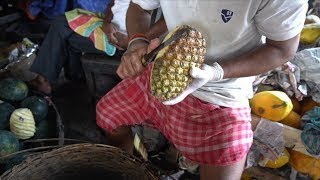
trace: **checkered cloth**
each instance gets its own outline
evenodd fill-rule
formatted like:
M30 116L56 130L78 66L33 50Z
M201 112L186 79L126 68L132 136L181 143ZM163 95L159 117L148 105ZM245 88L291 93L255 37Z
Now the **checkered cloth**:
M130 125L147 123L160 130L176 147L184 156L193 161L202 164L208 164L220 166L229 165L241 160L247 153L252 143L253 137L250 120L251 121L250 108L235 108L221 107L204 102L190 95L181 102L175 105L170 106L166 106L152 96L150 92L150 80L151 64L142 75L131 79L126 79L121 82L98 102L96 109L97 119L97 124L102 128L110 132L122 125Z

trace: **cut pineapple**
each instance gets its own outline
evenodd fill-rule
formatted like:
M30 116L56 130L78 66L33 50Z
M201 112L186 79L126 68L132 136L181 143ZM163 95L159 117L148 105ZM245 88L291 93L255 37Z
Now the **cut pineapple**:
M177 32L180 28L186 28L187 32L180 38L161 50L157 55L152 69L151 78L151 91L152 95L162 101L170 100L176 97L185 90L188 85L192 80L192 78L189 74L190 68L194 66L200 68L204 60L204 56L206 52L206 42L201 33L195 29L187 25L183 25L178 27L172 32L167 35L164 40L165 41Z

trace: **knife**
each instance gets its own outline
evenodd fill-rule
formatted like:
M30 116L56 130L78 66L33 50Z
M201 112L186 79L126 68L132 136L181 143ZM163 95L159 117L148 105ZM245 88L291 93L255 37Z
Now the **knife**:
M159 51L169 45L176 40L182 37L188 30L187 28L182 28L176 32L168 39L164 42L163 42L156 48L147 54L144 55L143 61L142 61L144 65L146 65L150 63L154 60L154 58Z

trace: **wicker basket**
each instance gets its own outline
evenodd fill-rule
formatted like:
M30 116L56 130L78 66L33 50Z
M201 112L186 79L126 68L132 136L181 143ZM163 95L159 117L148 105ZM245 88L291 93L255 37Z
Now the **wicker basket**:
M97 144L81 143L83 144L68 145L58 149L28 157L24 162L5 172L0 178L4 180L17 179L44 179L49 180L57 179L61 180L66 179L113 179L120 180L137 179L141 180L146 179L158 179L143 162L129 155L118 148L112 146Z

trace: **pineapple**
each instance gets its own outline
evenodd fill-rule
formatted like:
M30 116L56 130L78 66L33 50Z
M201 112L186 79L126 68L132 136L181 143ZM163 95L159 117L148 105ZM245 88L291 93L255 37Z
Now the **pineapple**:
M166 36L164 40L165 41L173 35L178 29L183 28L187 28L187 33L184 33L181 38L180 38L164 48L160 51L155 58L151 74L151 92L153 96L162 101L165 101L173 99L186 89L187 85L192 81L192 77L189 74L190 68L194 66L196 67L200 67L204 61L204 56L206 52L206 42L201 33L195 29L187 25L183 25L178 27Z

